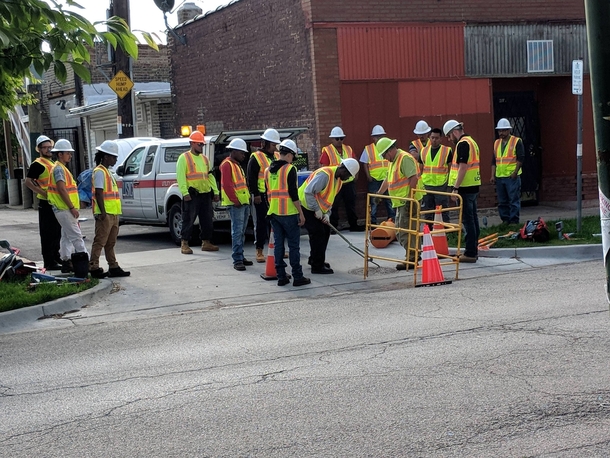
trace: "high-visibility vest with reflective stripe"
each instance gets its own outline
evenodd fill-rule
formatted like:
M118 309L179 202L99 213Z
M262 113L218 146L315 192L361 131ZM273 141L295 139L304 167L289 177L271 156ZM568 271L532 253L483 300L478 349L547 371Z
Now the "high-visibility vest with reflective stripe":
M51 171L54 165L54 162L48 159L43 157L39 157L33 162L37 162L43 166L44 170L39 176L36 180L40 188L46 191L48 188L50 181L50 177ZM40 194L37 194L37 198L41 200L46 200L48 199Z
M417 152L421 154L422 149L430 144L429 139L427 139L425 145L419 138L417 139L412 141L411 144L412 145L416 148Z
M298 214L298 210L290 196L288 186L288 176L290 171L296 168L291 164L285 164L275 173L271 173L268 168L265 172L265 178L267 189L269 205L268 215L275 215L282 216Z
M93 175L95 175L96 171L102 171L104 174L104 180L103 197L104 207L107 214L116 215L121 215L121 205L120 196L116 182L111 173L102 165L98 165L93 171ZM101 210L98 205L95 196L95 183L92 184L93 192L93 204L94 214L101 214Z
M270 161L268 156L266 155L264 151L259 150L251 154L255 157L255 158L259 166L259 170L257 182L259 192L265 193L266 189L265 184L265 173L266 169L270 166L272 161ZM279 153L274 151L274 161L279 158Z
M309 210L311 210L307 205L305 197L305 188L314 177L322 173L328 175L328 183L326 188L321 192L314 195L315 198L320 208L323 212L327 212L331 209L337 194L341 189L343 182L340 180L335 178L337 166L326 166L315 170L299 188L299 199L303 207Z
M448 179L448 173L450 169L450 164L447 163L448 157L452 149L442 144L433 160L431 152L432 147L429 145L422 150L420 158L423 163L422 178L424 185L431 186L442 186L446 184Z
M225 158L221 165L227 162L231 165L232 180L238 201L243 205L247 205L250 201L250 193L248 189L242 167L229 158ZM235 205L228 197L223 188L221 191L222 197L222 206Z
M367 153L368 159L368 164L369 172L372 178L378 181L383 181L387 176L389 165L389 161L382 159L378 154L376 147L374 143L373 143L366 146L365 149Z
M501 138L495 141L494 148L496 159L496 167L495 176L500 178L505 177L509 177L515 170L517 165L516 148L518 142L521 138L511 135L510 135L504 149ZM522 171L520 168L517 175L521 175Z
M470 152L468 162L468 168L463 180L460 184L460 186L476 186L481 184L480 173L479 148L476 142L469 136L463 136L456 145L449 177L449 186L453 186L455 185L458 174L459 165L457 161L458 159L458 147L460 143L464 142L468 143Z
M416 172L417 170L417 164L415 158L407 152L399 149L394 161L390 163L387 179L389 196L405 198L411 197L411 188L409 185L409 177L406 177L402 174L401 167L403 160L412 160L416 166ZM392 205L394 207L399 207L404 206L407 202L396 199L391 199Z
M69 196L70 201L73 207L80 208L80 202L78 192L77 185L71 173L61 162L57 161L54 165L50 177L50 182L47 190L49 203L60 210L68 210L69 208L62 199L57 187L57 184L54 177L54 172L55 168L60 167L64 169L65 179L65 186Z
M189 151L184 153L184 155L186 162L186 179L189 184L196 181L204 180L208 179L209 164L206 171L198 171L193 156L192 152ZM205 162L207 161L207 157L201 155Z
M342 159L351 158L355 158L351 147L347 145L343 145L341 153L331 144L326 146L322 149L322 153L326 152L329 158L329 166L340 166ZM355 177L351 177L342 183L347 183L353 181Z

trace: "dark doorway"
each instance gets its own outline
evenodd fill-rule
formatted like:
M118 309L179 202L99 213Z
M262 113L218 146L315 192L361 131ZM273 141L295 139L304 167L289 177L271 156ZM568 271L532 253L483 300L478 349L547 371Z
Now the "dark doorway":
M79 149L79 132L77 127L72 128L45 129L44 134L56 141L59 139L64 139L69 140L75 151L69 164L68 167L74 176L76 178L80 172L84 169L84 165L82 161L82 153Z
M496 92L494 96L494 118L496 122L501 118L507 118L513 127L512 134L521 138L525 149L525 156L521 178L521 200L523 205L537 205L538 203L542 172L541 168L542 160L541 156L540 131L537 103L533 92Z

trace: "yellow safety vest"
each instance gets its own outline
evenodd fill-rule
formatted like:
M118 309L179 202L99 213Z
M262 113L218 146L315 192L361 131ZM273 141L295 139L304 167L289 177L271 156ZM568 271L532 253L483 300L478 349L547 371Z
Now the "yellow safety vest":
M72 207L80 208L80 201L79 199L77 185L71 173L61 162L57 161L54 165L50 175L50 182L47 190L49 203L54 206L59 210L69 210L68 204L66 205L58 191L57 184L54 177L54 170L56 167L60 167L64 169L65 177L65 185Z
M259 170L257 182L259 192L264 193L266 192L265 181L265 172L267 168L272 164L265 152L261 150L259 150L251 154L255 157L255 158L259 166ZM274 151L274 160L277 160L279 157L279 153Z
M390 196L404 198L411 197L411 188L409 185L409 177L406 177L402 174L401 167L403 160L412 160L416 166L415 170L417 171L417 163L414 157L406 151L399 149L394 161L390 163L387 180L388 184L388 192ZM407 202L396 199L391 199L392 205L394 208L404 206Z
M268 168L265 172L265 180L268 191L269 209L267 214L282 216L298 214L298 210L290 196L288 185L288 176L290 172L294 167L292 164L285 164L275 173L271 173Z
M411 144L412 145L416 148L417 152L421 154L422 149L430 144L429 140L428 138L425 144L418 138L418 139L412 141Z
M227 157L222 162L221 167L226 162L230 163L233 184L238 201L243 205L249 204L250 200L250 193L248 189L242 167ZM224 206L235 205L228 197L223 188L221 191L222 197L222 205Z
M496 167L495 176L501 178L510 176L515 170L517 165L516 148L518 142L521 138L511 135L510 135L507 143L503 151L501 138L495 141L494 148L496 159ZM520 168L517 175L521 175L522 171Z
M54 162L48 159L43 157L39 157L33 162L37 162L42 165L43 165L45 169L39 176L36 180L40 188L47 191L50 181L50 177L51 171L54 165ZM37 194L36 197L41 200L46 200L48 199L40 194Z
M351 147L347 145L343 145L341 154L339 153L335 147L331 144L323 147L322 152L327 154L329 158L329 166L340 166L342 159L351 158L355 158ZM349 178L342 183L348 183L354 181L354 177Z
M366 153L367 151L369 172L372 178L377 181L383 181L387 176L389 165L389 161L382 159L378 154L375 143L371 143L365 147Z
M458 175L459 164L457 163L458 155L458 147L460 143L464 142L468 143L470 151L468 162L468 169L460 186L476 186L481 184L480 173L479 148L476 142L469 136L464 135L457 143L453 159L449 177L449 186L454 186Z
M446 184L448 180L448 173L450 169L450 165L447 161L452 148L442 145L441 145L434 159L432 159L431 146L428 144L421 152L420 158L423 163L422 180L425 186L442 186Z
M326 174L328 177L328 183L326 188L321 192L314 195L315 198L320 208L323 212L327 212L331 209L337 194L341 189L343 182L340 180L335 178L337 166L326 166L315 170L299 188L299 199L303 207L309 210L311 210L307 205L305 197L305 188L313 178L319 174Z
M94 175L97 171L101 171L104 173L104 177L103 200L106 213L112 215L120 215L122 210L121 205L120 196L116 182L113 175L101 164L94 168L93 173ZM95 196L95 186L92 182L93 198L93 206L94 214L101 214L101 210L98 205Z

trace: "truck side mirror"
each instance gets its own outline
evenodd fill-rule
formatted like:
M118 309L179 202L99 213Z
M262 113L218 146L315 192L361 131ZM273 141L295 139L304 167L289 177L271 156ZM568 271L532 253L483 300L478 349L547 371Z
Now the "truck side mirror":
M116 173L119 176L123 176L124 174L125 169L124 165L122 165L117 168Z

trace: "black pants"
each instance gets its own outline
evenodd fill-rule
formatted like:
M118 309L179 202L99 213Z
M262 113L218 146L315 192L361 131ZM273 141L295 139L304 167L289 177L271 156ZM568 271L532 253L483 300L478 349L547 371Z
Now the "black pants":
M213 233L213 217L212 198L213 194L211 191L207 193L191 194L191 201L182 200L182 226L181 239L189 241L192 235L194 222L197 216L199 217L200 235L201 240L211 240Z
M51 266L60 260L59 252L61 235L61 227L55 216L51 205L45 200L39 200L38 214L39 218L39 226L42 256L45 266Z
M259 249L263 249L269 237L270 231L270 223L267 217L267 213L269 208L268 200L266 194L261 194L261 203L259 204L253 203L254 209L256 213L255 242L255 248Z
M330 217L331 224L336 228L338 228L339 218L339 204L341 201L345 204L346 213L350 228L357 227L356 200L356 185L354 181L348 183L344 183L341 189L335 198Z
M305 217L305 227L309 235L310 251L309 263L311 264L312 269L323 269L325 261L325 254L330 236L330 227L317 219L314 212L303 208L303 212Z

